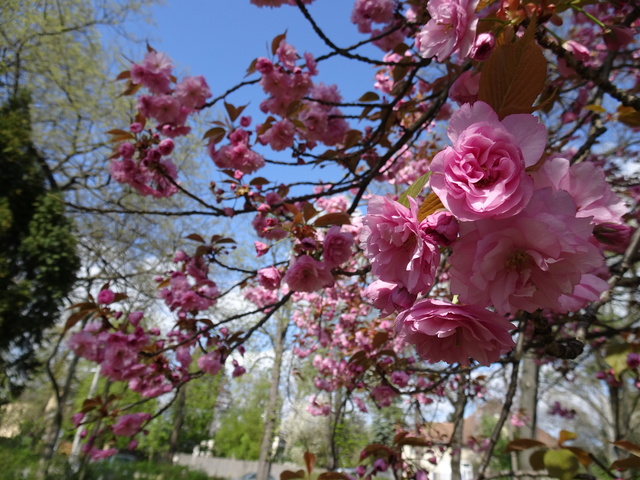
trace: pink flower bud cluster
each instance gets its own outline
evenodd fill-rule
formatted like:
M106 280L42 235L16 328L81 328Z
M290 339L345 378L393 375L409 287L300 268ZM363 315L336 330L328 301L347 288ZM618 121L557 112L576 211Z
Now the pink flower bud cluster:
M151 94L139 96L137 103L138 118L130 127L132 140L136 143L127 142L120 144L114 154L110 167L112 177L118 182L128 184L143 195L150 195L158 198L171 196L178 191L175 181L177 177L177 170L171 158L167 158L173 151L172 138L189 133L190 129L186 124L188 116L201 109L212 94L203 76L186 77L172 88L175 79L172 75L173 66L166 54L150 50L140 64L134 64L129 71L130 82L133 87L145 86ZM155 120L157 133L143 132L144 124L151 119ZM160 140L160 135L171 138Z
M555 416L556 415L568 419L573 419L577 413L574 409L570 409L563 407L559 401L555 401L552 405L548 412L549 415Z
M281 116L282 120L269 122L259 127L260 134L257 140L264 145L270 145L272 149L279 151L293 146L296 138L305 143L307 148L312 148L319 142L329 146L333 146L342 142L349 128L341 112L335 104L340 103L342 99L335 85L314 84L311 77L317 73L315 63L310 55L305 55L306 71L295 65L298 57L296 50L283 39L276 51L280 63L276 64L265 58L259 58L256 63L256 70L263 75L260 82L263 89L270 97L262 102L260 107L263 112ZM292 108L296 102L301 102L300 108Z
M187 318L188 314L193 314L206 310L215 304L220 293L215 283L208 276L209 270L206 258L202 255L191 257L183 252L178 252L173 260L181 265L180 270L172 271L169 275L168 286L160 290L160 296L171 310L177 310L179 318Z

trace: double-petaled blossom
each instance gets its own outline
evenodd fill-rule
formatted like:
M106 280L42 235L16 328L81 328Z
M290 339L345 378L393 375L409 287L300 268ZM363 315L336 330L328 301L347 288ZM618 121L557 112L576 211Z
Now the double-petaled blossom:
M416 294L427 291L434 283L436 271L440 258L439 248L425 230L425 223L418 221L418 207L414 199L409 197L410 209L387 197L373 196L369 201L367 214L364 218L364 225L361 236L362 244L365 254L371 261L372 273L384 281L396 284L406 288L409 293Z
M269 290L275 290L279 288L281 280L281 274L279 270L273 266L272 266L258 270L258 280L261 286Z
M333 286L334 281L329 269L325 263L316 260L312 257L308 255L303 255L292 260L284 277L284 281L293 292L313 292L321 288Z
M356 0L351 17L351 21L358 26L359 33L372 33L372 23L384 24L392 22L394 18L394 11L396 6L394 0Z
M465 104L453 115L447 133L453 144L437 154L432 161L430 183L433 190L444 204L458 219L471 221L490 217L504 218L514 215L523 209L533 194L533 180L524 170L538 161L546 146L546 129L532 114L517 114L508 116L501 121L491 107L485 103L479 101L471 105Z
M470 357L485 366L499 359L500 355L509 351L515 346L509 331L515 327L502 316L475 305L458 305L435 299L426 299L418 302L409 309L396 316L395 325L396 331L409 343L414 345L419 355L428 362L434 363L442 361L452 364L470 365Z
M113 425L112 430L115 435L122 436L133 436L141 429L142 425L150 419L150 414L146 413L135 413L131 414L123 415L119 417L117 423Z
M184 106L190 109L197 109L202 107L206 101L206 99L212 96L211 92L207 83L203 76L199 75L200 76L186 77L179 82L176 86L173 93L174 97Z
M333 267L341 265L352 257L353 253L352 248L355 242L352 234L341 232L341 228L338 226L334 226L329 229L324 239L323 246L323 258L326 263Z
M496 311L501 314L523 310L530 312L540 309L549 309L562 312L567 310L562 301L562 295L572 295L585 274L591 274L603 265L603 258L599 250L589 240L592 230L589 218L576 218L576 207L570 195L562 190L554 193L550 187L536 191L525 210L509 219L489 219L460 223L460 239L453 245L453 253L450 259L451 292L458 295L462 302L487 306L493 305ZM603 291L603 284L596 285L591 282L591 286Z
M461 59L469 55L474 42L478 20L475 14L475 10L479 0L430 0L426 6L431 18L416 36L416 46L421 56L425 58L436 57L439 62L444 61L456 51Z
M568 159L556 157L547 159L541 168L533 174L536 189L551 187L555 190L565 190L572 196L577 208L576 216L583 218L591 217L591 223L596 225L608 223L615 224L622 224L622 217L628 210L621 198L613 191L606 179L603 169L592 162L583 162L572 165Z

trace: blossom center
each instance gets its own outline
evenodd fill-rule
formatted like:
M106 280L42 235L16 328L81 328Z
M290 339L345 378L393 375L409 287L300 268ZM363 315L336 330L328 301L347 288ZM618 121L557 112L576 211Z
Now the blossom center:
M529 266L532 260L530 255L522 251L518 251L509 256L505 262L505 268L510 271L514 271L514 270L519 272Z

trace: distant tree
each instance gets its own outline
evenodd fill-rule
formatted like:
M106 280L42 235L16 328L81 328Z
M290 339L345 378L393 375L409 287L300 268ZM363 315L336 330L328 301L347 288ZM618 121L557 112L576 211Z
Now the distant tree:
M43 332L57 320L63 299L72 287L79 264L72 223L65 215L64 205L57 191L49 186L42 168L44 160L32 144L29 114L29 95L19 92L17 96L10 99L0 108L0 210L0 403L6 403L24 387L26 381L38 364L35 352L43 340Z
M261 441L264 429L264 415L266 403L268 398L269 382L268 377L252 378L256 381L251 382L252 376L247 376L245 380L238 386L245 391L231 393L234 399L230 407L221 418L220 425L215 435L214 451L216 455L229 458L234 458L246 460L257 460L259 457Z

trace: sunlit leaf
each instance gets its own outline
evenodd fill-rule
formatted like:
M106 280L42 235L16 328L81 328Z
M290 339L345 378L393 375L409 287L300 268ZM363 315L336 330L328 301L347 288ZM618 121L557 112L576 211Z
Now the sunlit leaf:
M547 450L544 455L544 461L545 467L550 476L563 480L572 480L579 469L579 462L577 457L572 452L567 449L552 450Z
M593 460L588 452L580 448L576 447L567 446L565 448L571 451L578 459L581 464L586 467L590 465L593 461Z
M422 221L427 217L437 211L444 208L444 206L441 201L439 197L432 191L425 199L419 209L418 214L418 221Z
M427 183L430 176L431 172L427 172L427 173L418 178L408 189L399 196L398 202L408 208L409 208L409 204L408 197L416 198L420 193L424 187Z
M359 98L360 103L361 102L369 102L376 101L380 98L378 94L370 91L371 92L367 92Z
M618 380L621 373L628 369L627 358L628 354L632 351L631 347L627 344L608 345L605 357L605 361L611 368L614 372L615 376Z
M601 105L592 104L584 107L585 110L588 110L593 112L602 114L607 112L606 109L601 106Z
M631 107L621 106L617 109L618 117L618 121L628 126L633 127L640 127L640 112Z
M558 439L558 443L560 446L564 446L564 442L577 438L577 435L573 432L568 431L564 430L561 430Z

